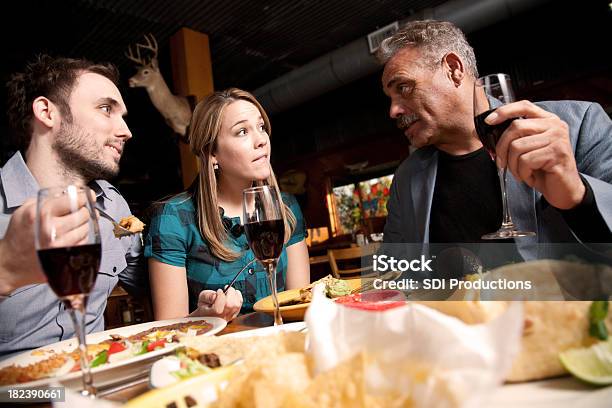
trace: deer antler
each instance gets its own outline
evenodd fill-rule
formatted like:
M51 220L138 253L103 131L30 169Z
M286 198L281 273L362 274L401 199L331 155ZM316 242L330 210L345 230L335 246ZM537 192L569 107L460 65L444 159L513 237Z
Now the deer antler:
M147 41L147 45L142 44L138 44L138 46L144 48L142 49L147 49L151 50L154 54L152 58L156 58L158 53L158 45L156 40L153 34L149 32L149 34L144 36L145 40Z
M156 40L153 34L150 33L144 36L144 38L146 40L146 44L140 43L135 43L136 56L132 50L132 46L128 44L128 49L125 55L128 59L142 66L147 65L151 62L152 59L157 57L158 53L158 45ZM142 49L149 50L153 52L152 57L147 60L141 56L140 50Z
M146 61L140 56L140 49L136 45L136 50L137 56L134 56L132 50L131 45L128 45L128 50L124 55L130 60L138 64L139 65L146 65Z

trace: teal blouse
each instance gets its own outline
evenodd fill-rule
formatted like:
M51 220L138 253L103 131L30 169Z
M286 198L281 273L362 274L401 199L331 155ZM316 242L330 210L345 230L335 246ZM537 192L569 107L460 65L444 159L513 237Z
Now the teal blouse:
M148 234L145 241L144 254L146 258L153 258L165 264L186 268L187 274L190 312L197 308L198 294L205 289L215 290L224 288L239 270L256 257L249 248L245 233L240 226L240 217L230 218L223 216L223 222L228 230L228 238L227 246L242 255L233 262L223 261L213 255L199 232L194 202L189 194L183 192L159 206L151 220ZM258 261L247 268L235 282L234 287L242 293L244 303L241 312L250 312L257 300L270 295L265 269ZM287 263L287 255L286 248L303 240L305 236L303 216L298 203L292 195L282 193L282 199L292 211L297 221L292 235L284 247L277 266L277 287L279 291L285 290Z

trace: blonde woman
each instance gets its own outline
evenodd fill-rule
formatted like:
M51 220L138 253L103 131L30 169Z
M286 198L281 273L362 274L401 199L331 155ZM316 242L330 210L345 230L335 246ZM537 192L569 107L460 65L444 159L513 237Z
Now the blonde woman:
M270 123L266 113L256 99L248 92L235 88L213 93L198 104L194 111L189 134L190 148L199 159L200 173L189 190L163 203L152 219L145 247L145 255L148 260L155 319L167 319L186 316L218 316L230 321L241 311L249 312L256 301L270 294L264 269L257 261L245 270L225 295L222 291L236 273L254 258L241 225L242 205L242 190L256 184L268 184L278 188L276 179L270 165ZM301 210L292 196L282 194L285 214L285 244L277 267L277 283L279 290L302 287L309 283L310 271Z

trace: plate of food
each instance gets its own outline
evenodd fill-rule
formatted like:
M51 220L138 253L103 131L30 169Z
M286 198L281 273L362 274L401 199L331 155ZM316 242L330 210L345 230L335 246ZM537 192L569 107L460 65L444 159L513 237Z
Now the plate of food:
M193 377L209 373L218 368L224 368L241 364L248 353L245 347L238 345L237 354L229 354L222 352L221 357L215 352L219 346L228 340L211 339L203 343L200 338L185 338L181 341L182 347L177 348L173 354L162 358L152 365L149 377L149 388L162 388ZM284 332L303 332L306 328L305 322L294 322L286 324L228 334L218 338L246 338L268 336ZM214 348L212 352L204 352L208 345Z
M275 406L386 406L373 404L384 396L369 394L363 384L366 364L364 359L351 359L323 373L313 373L305 347L308 334L301 331L304 323L293 323L286 325L248 331L210 338L187 338L182 341L183 345L192 349L197 356L213 352L219 359L221 367L206 369L182 381L177 381L146 393L128 402L126 407L133 408L178 405L181 401L197 403L201 406L254 406L258 407ZM612 392L612 387L600 388L589 386L574 378L567 376L559 378L554 378L503 385L492 391L482 405L496 408L517 407L550 408L586 406L593 407L608 407ZM459 401L448 406L460 406ZM231 364L239 359L241 364Z
M153 362L163 356L171 353L179 346L181 337L211 336L222 330L228 322L220 318L210 317L201 318L185 318L151 322L94 333L87 336L87 346L95 387L107 386L123 379L134 377L147 372ZM34 387L48 384L52 381L57 381L69 387L80 388L81 382L78 347L78 341L74 338L46 346L14 356L0 362L0 392L7 387L23 386Z
M278 293L281 315L284 320L291 321L303 320L306 311L312 298L312 288L319 283L324 283L327 296L331 298L336 298L350 294L352 291L361 287L363 282L360 278L346 280L333 278L330 274L320 280L316 281L305 287L300 289L292 289ZM255 311L273 315L274 311L274 304L271 296L268 296L255 303L253 307Z
M251 372L253 362L264 359L275 363L277 355L282 356L292 352L299 360L303 359L306 334L301 330L306 326L302 321L287 324L235 333L217 337L201 338L185 338L181 340L182 349L177 350L176 356L180 363L175 365L174 358L170 357L158 361L151 371L150 382L154 389L128 402L125 406L130 408L143 407L163 407L188 405L208 406L219 399L232 379L238 374ZM268 374L277 377L278 370ZM245 406L254 405L246 401L243 401ZM261 402L255 404L259 406L267 406ZM297 381L301 380L299 371ZM297 364L297 370L302 368ZM290 378L293 374L284 376Z

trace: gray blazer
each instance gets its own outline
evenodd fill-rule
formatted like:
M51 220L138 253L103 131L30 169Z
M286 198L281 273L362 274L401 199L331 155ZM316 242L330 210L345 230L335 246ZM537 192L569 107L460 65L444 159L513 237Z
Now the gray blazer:
M548 101L536 103L542 108L557 115L569 125L569 134L576 159L578 170L584 177L593 190L597 207L608 227L612 232L612 121L599 104L579 101ZM438 152L432 145L417 150L400 164L395 174L387 207L388 217L384 232L384 243L429 243L429 233L430 215L438 163ZM508 172L507 184L510 210L514 221L520 229L537 231L537 237L525 237L516 240L518 250L526 260L537 258L537 243L578 242L558 210L546 204L539 192L518 181Z

